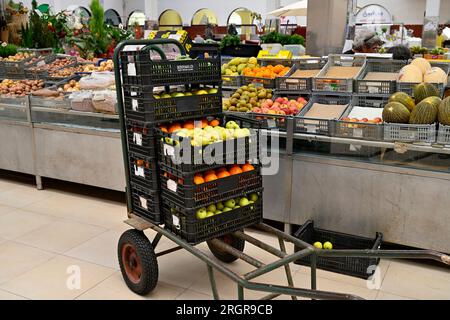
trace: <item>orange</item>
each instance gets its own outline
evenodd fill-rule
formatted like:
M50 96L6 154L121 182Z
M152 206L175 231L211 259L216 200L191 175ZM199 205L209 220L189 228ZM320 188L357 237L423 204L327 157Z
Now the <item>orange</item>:
M204 181L203 177L199 176L195 176L194 178L194 182L197 186L198 185L205 183L205 179Z
M219 178L217 179L222 179L230 176L232 175L228 172L226 171L223 171L219 172L217 176Z
M164 126L162 126L160 127L161 131L162 131L166 133L168 133L168 131L166 127Z
M209 125L208 120L207 119L203 119L202 122L202 127L203 129Z
M176 123L174 124L172 124L169 128L168 132L171 133L173 133L174 132L182 129L180 125L181 124Z
M209 182L217 180L219 178L214 174L208 174L210 175L206 175L205 178L205 182Z
M210 126L215 127L219 126L220 124L220 122L216 119L212 120L209 124Z
M205 172L204 175L205 177L209 175L215 174L217 173L213 170L209 170Z
M223 171L227 171L227 168L226 167L222 167L216 170L218 174L219 173Z
M243 172L241 168L238 166L233 166L229 171L230 174L233 175L241 174Z
M242 171L245 172L253 171L255 169L254 166L253 166L250 164L246 164L242 166Z
M194 122L192 121L188 121L184 123L183 127L184 129L188 129L189 130L194 129Z

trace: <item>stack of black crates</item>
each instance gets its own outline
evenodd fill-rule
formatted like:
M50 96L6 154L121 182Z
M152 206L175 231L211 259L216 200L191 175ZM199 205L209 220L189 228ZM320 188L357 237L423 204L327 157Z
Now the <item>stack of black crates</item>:
M120 56L122 75L124 107L128 144L128 154L130 179L131 207L133 213L155 224L161 224L188 242L194 244L216 238L262 221L262 183L261 168L255 161L258 157L258 137L254 132L248 137L216 142L223 145L222 153L214 152L214 159L232 160L236 163L253 162L255 170L198 185L194 183L194 175L228 165L212 163L205 157L199 160L194 154L203 154L205 147L194 147L188 142L193 161L180 162L174 149L186 146L186 142L162 129L184 121L200 121L205 118L218 120L223 127L228 120L222 113L222 87L220 50L217 46L199 45L192 48L189 53L191 59L176 60L154 59L154 53L144 49L137 51L123 51ZM227 212L202 219L197 218L196 213L199 208L245 196L251 193L257 193L260 197L252 204ZM158 90L168 94L180 88L191 89L206 89L210 94L183 96L162 97ZM239 119L235 119L239 124L244 125Z

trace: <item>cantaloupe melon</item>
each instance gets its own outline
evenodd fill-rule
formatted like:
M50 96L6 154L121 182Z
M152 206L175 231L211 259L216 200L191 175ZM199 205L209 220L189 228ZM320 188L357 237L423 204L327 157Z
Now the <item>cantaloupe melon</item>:
M447 75L441 68L437 67L434 67L424 75L424 82L431 83L442 83L447 84L448 79Z
M415 100L407 94L403 92L397 92L390 96L388 103L389 102L398 102L406 106L411 113L412 111L416 104L415 105Z
M437 87L433 84L427 83L421 83L419 84L414 86L413 91L413 95L415 100L417 104L421 102L423 100L429 97L434 97L432 96L440 97L440 92Z
M446 97L441 103L439 107L438 119L441 124L446 125L450 125L450 97Z
M423 58L415 58L411 63L411 65L417 66L421 71L423 75L424 75L432 69L430 62Z
M411 114L409 123L412 124L432 124L436 122L438 115L438 107L437 107L430 102L425 99L416 106Z
M406 107L402 104L398 102L391 102L384 106L382 115L383 121L389 123L401 123L405 124L409 122L410 117L410 113L407 107Z
M404 67L403 67L399 73L398 81L400 82L411 83L421 83L423 80L423 74L421 70L417 66L413 65L408 65Z

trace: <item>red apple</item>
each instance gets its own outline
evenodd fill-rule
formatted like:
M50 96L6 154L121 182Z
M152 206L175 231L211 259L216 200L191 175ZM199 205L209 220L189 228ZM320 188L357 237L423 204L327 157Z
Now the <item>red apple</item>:
M269 107L271 107L274 103L275 102L270 99L267 99L266 102Z
M369 120L366 118L364 118L360 121L364 122L368 122Z
M275 102L281 104L284 102L284 99L280 97L276 99Z
M253 110L254 113L262 113L262 109L258 107L254 107Z

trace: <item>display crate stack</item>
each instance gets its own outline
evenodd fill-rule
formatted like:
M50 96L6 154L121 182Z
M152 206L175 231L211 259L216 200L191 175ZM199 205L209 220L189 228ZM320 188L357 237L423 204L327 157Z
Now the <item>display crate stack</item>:
M222 114L222 87L220 51L215 46L194 46L189 53L190 57L176 60L167 60L159 44L169 45L178 43L156 40L139 51L121 51L120 56L122 74L124 111L127 131L127 154L129 165L131 191L132 212L155 224L164 224L166 228L188 242L194 244L216 238L262 221L262 181L261 170L257 163L249 164L257 158L258 150L257 135L253 133L245 136L219 140L207 145L190 143L196 139L176 134L177 130L171 130L175 126L185 126L189 122L193 128L199 129L213 123L225 127L230 120ZM210 208L219 203L223 204L251 194L259 197L251 204L233 209L227 209L222 213L199 218L198 213L203 208ZM253 170L199 183L196 179L212 170L228 168L238 163L253 166ZM177 95L174 90L183 88L186 92L193 90L203 90L205 94ZM162 56L160 60L151 59L150 51L155 51ZM182 47L178 44L179 51L184 54Z

